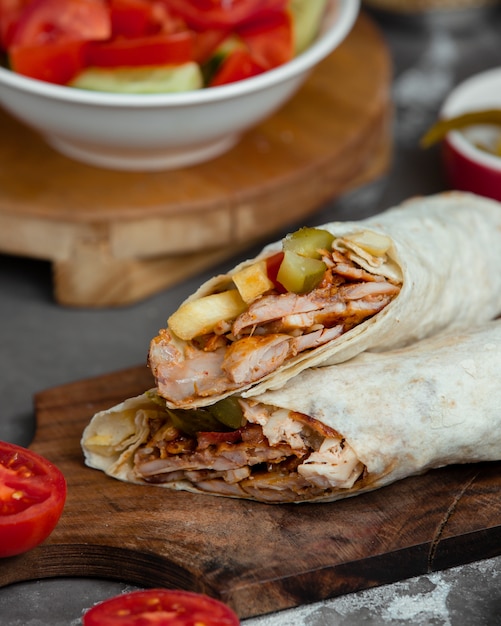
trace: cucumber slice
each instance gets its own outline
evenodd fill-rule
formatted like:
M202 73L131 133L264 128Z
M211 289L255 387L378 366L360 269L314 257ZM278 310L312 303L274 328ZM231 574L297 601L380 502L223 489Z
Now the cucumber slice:
M313 41L318 33L321 21L326 8L327 0L290 0L289 7L292 17L293 22L294 44L294 49L295 55L299 54L305 50Z
M181 92L199 89L203 87L203 78L199 65L194 62L190 62L178 66L144 67L128 67L106 68L90 67L81 72L71 83L72 87L89 90L129 94L152 94Z

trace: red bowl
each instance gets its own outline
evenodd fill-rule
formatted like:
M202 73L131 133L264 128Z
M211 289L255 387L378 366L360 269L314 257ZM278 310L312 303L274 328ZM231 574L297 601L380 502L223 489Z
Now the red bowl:
M446 175L449 183L454 189L471 192L501 201L501 158L477 147L474 142L480 140L487 141L491 135L501 130L487 125L480 125L466 129L448 132L443 144L443 161ZM496 68L473 76L454 89L445 102L441 111L441 118L450 118L471 111L477 111L496 108L501 110L501 68Z
M467 191L501 201L501 157L492 157L500 163L493 166L481 159L484 155L481 150L477 149L471 144L465 146L456 140L447 137L444 142L442 154L446 175L450 185L455 189L462 191ZM464 144L468 141L463 139Z

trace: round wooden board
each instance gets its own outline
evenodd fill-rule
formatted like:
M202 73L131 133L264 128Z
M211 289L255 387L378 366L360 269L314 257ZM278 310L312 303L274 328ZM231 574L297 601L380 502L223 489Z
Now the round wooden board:
M146 296L201 269L235 251L235 246L249 245L312 213L326 201L381 174L386 169L391 151L390 124L391 111L390 98L391 62L384 39L372 20L362 12L350 34L337 50L314 70L303 87L285 107L243 136L239 144L221 157L197 166L172 171L135 173L107 170L81 164L55 152L42 138L4 113L0 115L0 252L53 260L56 298L63 304L91 306L123 304ZM190 252L190 262L181 257Z

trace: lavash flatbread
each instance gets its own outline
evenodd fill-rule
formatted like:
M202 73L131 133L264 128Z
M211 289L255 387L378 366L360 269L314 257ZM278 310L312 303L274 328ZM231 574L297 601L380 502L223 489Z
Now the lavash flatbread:
M375 217L355 222L332 222L321 227L338 236L361 231L371 231L389 236L393 242L387 256L391 269L402 276L401 291L386 308L338 337L324 344L296 355L262 378L221 393L200 395L194 383L191 393L181 398L171 396L165 391L167 379L177 389L175 376L182 378L173 368L175 359L162 346L150 362L160 393L172 408L209 405L230 394L241 393L244 397L279 388L306 368L341 363L364 351L381 351L407 345L445 330L465 328L491 320L501 312L501 226L501 204L475 195L458 192L450 192L427 197L416 197ZM213 292L228 282L228 278L244 267L281 249L281 242L275 242L265 248L257 258L244 262L226 275L213 278L199 288L187 301L191 301ZM175 343L181 351L186 350L187 342L175 339Z
M282 483L274 480L267 487L262 468L256 469L256 477L244 478L241 483L229 485L224 477L206 478L195 484L187 478L168 481L165 473L145 481L133 464L136 453L150 441L152 425L162 418L157 405L145 394L95 415L83 433L82 445L87 465L123 481L135 483L153 482L167 488L273 502L329 502L367 492L431 469L451 464L501 460L501 321L495 321L469 331L440 334L410 346L382 353L363 353L343 364L307 369L276 391L270 390L245 401L253 405L278 408L312 418L339 435L346 450L355 455L359 472L354 480L318 489L318 485L279 493ZM329 454L314 469L321 478L339 471L336 460L329 466ZM290 469L289 480L304 484L304 478L298 467ZM254 486L260 482L261 491Z

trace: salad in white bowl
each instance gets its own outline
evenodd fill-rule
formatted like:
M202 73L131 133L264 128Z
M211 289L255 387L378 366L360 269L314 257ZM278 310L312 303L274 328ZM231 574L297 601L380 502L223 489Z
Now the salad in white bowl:
M0 0L0 104L12 115L41 134L52 147L73 159L102 167L132 170L155 170L184 167L211 159L229 150L245 132L278 110L298 90L314 67L338 47L351 30L359 12L360 0Z
M327 4L326 0L6 0L0 0L0 37L7 67L24 76L57 84L95 90L126 93L166 93L218 86L255 76L286 63L307 48L317 34Z

